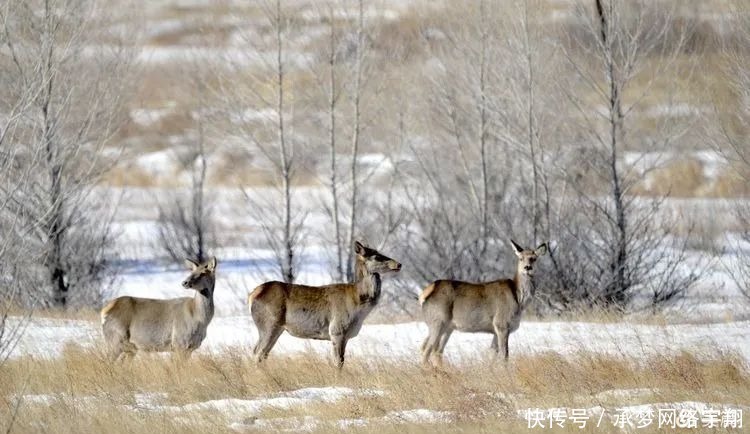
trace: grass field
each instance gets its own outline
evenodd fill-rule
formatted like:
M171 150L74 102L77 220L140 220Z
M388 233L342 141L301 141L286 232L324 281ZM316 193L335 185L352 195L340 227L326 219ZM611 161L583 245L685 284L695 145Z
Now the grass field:
M71 321L59 317L33 320L24 339L39 343L46 338L38 331L47 331L61 349L53 352L43 345L30 352L33 342L24 342L0 368L0 428L16 432L90 433L251 432L262 431L287 432L524 432L529 429L528 409L564 417L554 432L627 432L636 428L616 426L618 413L636 414L672 410L701 414L711 411L750 411L750 370L741 335L746 323L691 325L605 323L522 323L521 329L511 337L511 357L507 365L490 355L488 335L456 334L448 345L444 366L427 368L419 363L418 349L423 330L410 324L364 326L363 335L352 340L344 370L338 372L327 360L328 343L320 342L314 345L284 335L264 365L256 365L249 356L254 333L238 320L219 318L210 327L207 343L187 361L178 361L165 354L142 354L129 362L111 364L103 353L95 322L86 320ZM582 411L590 418L584 430L571 422L574 411ZM737 331L734 347L719 339ZM664 432L655 423L636 432ZM553 334L560 328L558 339L545 342L540 336ZM742 432L737 428L721 428L711 432Z
M0 387L7 392L0 420L14 420L13 432L54 432L58 433L251 432L256 430L330 432L354 430L360 432L424 432L436 430L452 432L517 432L528 429L528 422L521 416L527 408L592 409L591 426L596 421L598 408L607 411L600 426L581 430L575 425L554 430L561 432L620 432L609 417L623 406L650 404L680 408L701 408L700 402L714 408L750 409L750 376L741 359L724 353L706 360L686 352L678 355L635 360L582 352L568 358L552 353L515 357L506 365L486 358L439 369L423 367L414 362L373 361L348 363L339 373L317 354L271 358L264 366L256 366L243 352L231 351L218 355L196 357L182 364L160 356L138 358L130 363L112 365L97 350L84 350L71 344L60 358L51 360L28 357L11 360L0 371ZM647 429L638 432L658 432Z

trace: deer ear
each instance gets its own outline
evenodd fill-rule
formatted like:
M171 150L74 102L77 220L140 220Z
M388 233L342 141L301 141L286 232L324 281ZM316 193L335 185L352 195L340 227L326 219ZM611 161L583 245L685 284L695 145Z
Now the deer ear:
M364 256L366 251L365 248L365 247L361 242L357 241L355 241L354 249L356 254L362 256Z
M547 243L544 243L542 244L536 248L535 253L537 257L546 255L548 251L548 247Z
M511 239L509 240L512 246L514 250L514 251L518 257L523 252L523 248Z
M212 257L207 263L207 269L211 272L213 273L215 270L217 265L217 261L216 257Z
M184 263L189 270L191 271L195 271L199 266L199 264L192 260L186 258L184 261Z

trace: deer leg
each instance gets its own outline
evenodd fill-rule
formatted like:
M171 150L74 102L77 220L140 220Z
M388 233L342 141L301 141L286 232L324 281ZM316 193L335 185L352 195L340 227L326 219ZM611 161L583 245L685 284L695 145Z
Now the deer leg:
M283 331L283 327L277 325L273 328L265 332L259 331L259 340L254 350L255 362L260 363L267 358L268 354L275 344Z
M422 355L424 359L422 361L426 366L429 362L430 357L433 352L436 352L439 347L441 337L445 331L447 326L447 322L437 322L429 325L430 331L428 338L427 345Z
M103 333L109 359L113 362L120 360L122 355L130 350L131 345L129 345L129 334L127 329L119 327L117 323L108 322L103 325Z
M121 346L117 345L118 346L110 346L110 348L108 348L107 355L108 359L112 362L116 362L120 359L124 352Z
M498 349L498 341L497 334L493 334L491 346L491 350L493 353L497 353Z
M190 358L192 351L193 350L185 349L175 349L173 352L173 360L178 364L184 364Z
M421 346L420 352L422 352L423 353L425 351L430 340L430 333L428 330L428 334L424 340Z
M334 361L338 369L342 369L345 359L345 351L348 340L344 337L340 338L333 342L334 357Z
M129 349L122 349L118 356L117 357L116 361L123 362L121 363L132 362L136 354L136 350L132 348L127 348Z
M421 348L422 358L422 364L427 365L430 355L431 351L431 347L430 343L431 343L433 339L433 335L438 333L437 326L428 325L428 334L423 343Z
M130 362L135 356L137 351L137 347L128 341L120 341L116 349L117 353L117 360L124 362Z
M441 336L437 350L433 354L436 358L438 365L442 365L443 359L444 350L451 335L455 329L450 325L446 327Z
M332 345L332 359L337 368L341 369L344 362L344 356L346 344L346 340L344 326L334 319L329 326L329 334Z
M497 350L497 354L499 357L502 356L504 360L508 361L508 349L509 329L508 324L503 324L496 322L493 324L495 331L495 339L497 339L498 346Z
M506 330L504 338L504 348L505 360L507 363L509 356L509 340L510 330Z

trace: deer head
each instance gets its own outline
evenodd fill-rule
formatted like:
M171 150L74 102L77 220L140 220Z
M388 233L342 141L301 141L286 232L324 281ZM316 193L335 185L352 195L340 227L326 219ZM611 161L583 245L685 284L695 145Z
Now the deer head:
M543 243L534 250L524 249L512 240L509 240L515 253L518 258L517 271L518 275L525 275L533 278L535 264L538 258L546 254L548 250L547 244Z
M199 264L196 262L189 259L185 259L185 264L191 272L189 276L182 282L182 286L187 289L192 289L201 293L207 292L206 296L210 296L214 289L215 277L215 272L217 264L217 258L213 257L203 264Z
M400 271L402 265L398 262L382 254L371 248L367 247L357 240L355 243L355 253L358 261L363 263L368 272L373 274L375 273L380 274Z

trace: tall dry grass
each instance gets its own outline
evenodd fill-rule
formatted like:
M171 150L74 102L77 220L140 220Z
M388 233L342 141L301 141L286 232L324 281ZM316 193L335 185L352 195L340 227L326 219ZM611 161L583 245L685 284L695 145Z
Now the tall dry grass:
M629 404L694 401L742 406L750 405L750 376L744 361L732 355L718 353L706 360L689 353L632 360L619 356L582 353L566 356L554 353L513 356L507 365L486 358L428 370L415 362L386 359L368 361L351 359L340 373L328 365L326 361L312 354L291 357L275 356L259 367L250 360L246 348L227 348L220 355L202 355L181 363L159 355L139 357L129 363L111 365L101 352L70 345L59 359L22 358L10 360L0 370L0 420L3 426L14 418L13 432L97 433L250 432L269 427L263 421L290 423L307 417L319 421L313 431L335 432L344 430L337 421L354 418L372 419L368 426L347 428L360 432L515 432L527 429L525 420L518 417L518 409L559 407L584 408L599 405L610 409ZM303 388L327 386L347 387L358 391L377 390L383 394L360 394L330 403L320 402L286 408L263 407L257 411L221 411L216 409L157 411L139 407L138 394L161 394L152 399L159 405L179 406L219 399L254 399ZM450 420L437 425L412 423L383 423L377 420L390 412L411 409L425 409L450 412ZM616 427L606 424L582 432L620 432ZM41 394L60 397L44 403L37 402ZM613 393L617 389L637 390L632 395ZM555 430L581 432L576 426Z

